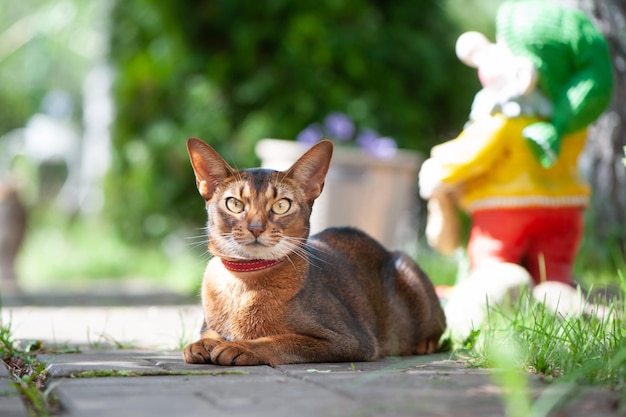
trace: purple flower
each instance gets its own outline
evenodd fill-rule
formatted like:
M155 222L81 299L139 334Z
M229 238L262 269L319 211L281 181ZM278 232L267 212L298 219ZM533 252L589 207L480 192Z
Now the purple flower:
M311 145L321 140L324 136L322 128L319 123L313 123L308 126L297 135L296 140L303 143Z
M312 123L297 135L296 141L312 145L324 138L325 133L332 139L336 141L348 141L353 139L355 131L355 125L345 114L338 112L332 112L325 117L323 126L319 123ZM366 153L378 159L389 159L396 155L397 145L394 139L389 137L381 137L379 133L372 129L368 128L361 128L354 139L357 145Z
M357 144L362 148L366 148L372 144L376 140L381 136L378 133L372 129L368 128L362 128L358 133L356 139Z
M333 112L326 116L324 122L325 130L332 139L339 141L346 141L352 139L355 129L353 122L343 113Z
M377 158L382 159L389 159L396 155L397 148L397 144L393 138L387 137L381 137L370 141L366 143L361 144L362 149L367 153Z

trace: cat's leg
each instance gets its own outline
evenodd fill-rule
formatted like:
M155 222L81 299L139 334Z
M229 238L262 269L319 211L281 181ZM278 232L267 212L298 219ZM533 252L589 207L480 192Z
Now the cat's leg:
M216 332L211 330L202 332L201 339L186 346L183 351L183 357L186 363L193 364L200 364L213 363L211 359L211 352L220 344L225 342L224 338Z
M296 334L285 334L255 339L220 343L211 351L211 363L230 366L253 365L268 365L273 366L291 363L322 362L353 361L364 361L373 359L373 355L368 355L356 339L346 336L335 335L331 338L321 338Z
M193 364L213 364L229 366L267 365L274 366L289 363L318 362L335 362L339 360L354 361L373 359L366 356L356 340L347 336L317 337L294 334L285 334L265 337L249 340L226 341L221 335L214 331L206 331L201 334L201 339L186 346L183 351L183 356L186 363Z

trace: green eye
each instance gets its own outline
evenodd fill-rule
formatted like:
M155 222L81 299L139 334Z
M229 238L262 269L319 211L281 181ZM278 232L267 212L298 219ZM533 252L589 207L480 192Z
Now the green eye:
M279 215L284 214L290 209L291 205L291 201L287 199L280 199L273 204L272 208L272 212Z
M243 203L239 200L233 197L230 197L226 199L226 206L228 210L232 212L237 214L242 212L244 211L244 207Z

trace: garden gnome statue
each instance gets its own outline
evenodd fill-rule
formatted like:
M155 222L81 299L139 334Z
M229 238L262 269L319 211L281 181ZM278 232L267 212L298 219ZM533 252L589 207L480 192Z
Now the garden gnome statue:
M491 294L499 279L493 275L505 272L517 279L502 280L503 284L518 288L522 285L536 286L545 281L557 282L555 287L570 295L574 288L572 268L583 232L583 211L589 201L590 187L578 174L577 161L586 140L586 127L597 119L610 103L613 87L612 67L607 42L583 12L542 1L504 2L498 10L496 22L496 44L477 32L464 33L457 41L457 54L461 61L476 68L483 88L475 97L468 124L458 137L433 148L420 173L420 194L430 202L428 237L434 246L449 252L459 240L444 234L456 233L457 226L447 227L448 217L456 217L450 205L456 203L469 214L472 222L467 250L471 275L453 290L448 303L450 310L457 309L460 315L463 308L456 306L455 293L462 294L461 286L472 287L476 302L484 304L486 294ZM466 326L471 317L462 317ZM493 266L507 263L507 268Z

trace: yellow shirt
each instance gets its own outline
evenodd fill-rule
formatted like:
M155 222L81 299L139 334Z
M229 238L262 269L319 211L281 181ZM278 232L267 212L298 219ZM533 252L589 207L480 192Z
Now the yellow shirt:
M539 120L531 117L506 118L499 114L475 122L461 133L457 138L434 147L431 152L431 158L436 159L442 170L442 183L451 186L460 186L460 206L469 212L487 208L538 207L583 207L588 204L590 188L578 173L578 158L583 149L586 138L585 130L563 137L561 152L558 161L549 169L543 168L532 153L521 133L525 127Z

